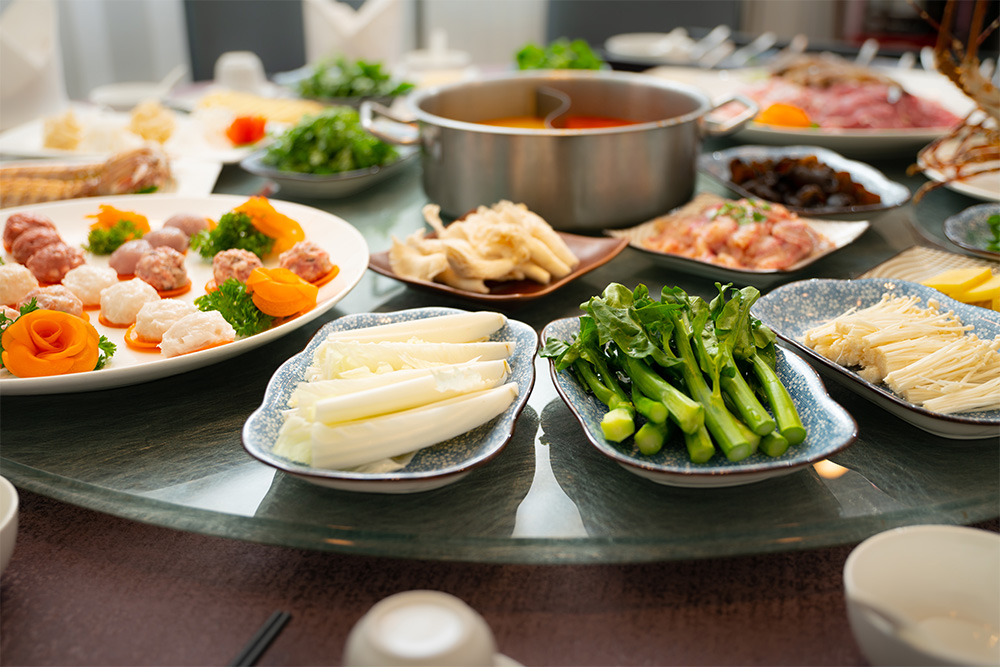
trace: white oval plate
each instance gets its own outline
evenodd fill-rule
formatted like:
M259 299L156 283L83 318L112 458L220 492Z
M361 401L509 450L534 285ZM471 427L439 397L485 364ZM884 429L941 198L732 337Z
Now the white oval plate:
M308 312L259 334L218 347L170 358L155 353L134 351L123 342L124 330L99 324L96 310L89 310L91 324L118 346L109 365L99 371L37 378L17 378L0 369L0 394L6 395L62 393L88 391L137 384L199 368L239 355L292 332L325 314L354 287L365 273L369 254L368 246L360 232L341 218L311 207L283 201L271 200L275 208L301 223L307 238L326 250L340 270L333 280L320 288L317 306ZM176 213L185 212L197 213L214 219L246 201L247 196L221 195L194 197L149 194L102 197L4 209L0 210L0 220L4 221L14 212L30 211L46 215L54 221L63 239L70 245L79 246L85 242L90 221L86 216L97 212L101 203L147 215L152 229L159 229L167 218ZM203 287L212 276L211 262L189 251L186 264L193 286L192 290L179 298L188 302L205 293ZM87 253L87 262L96 266L107 266L107 256L94 256ZM270 258L264 266L276 266L277 258ZM9 254L4 253L4 261L13 262Z
M526 404L534 382L534 357L539 342L535 331L529 325L508 318L506 325L492 335L490 340L516 342L515 350L509 360L511 371L510 380L518 384L518 397L499 417L458 437L418 451L408 465L397 471L385 473L367 473L318 468L291 461L273 454L272 449L284 420L283 413L297 384L302 381L318 346L333 332L462 312L453 308L420 308L387 313L368 313L347 315L325 325L302 351L280 366L269 381L262 405L247 419L242 434L244 447L251 456L278 469L318 485L342 490L394 494L403 494L431 490L456 482L493 458L506 446L513 434L515 422Z
M868 278L852 280L814 279L785 284L762 296L752 307L752 314L770 328L784 341L806 356L826 374L840 381L855 392L904 420L932 434L951 439L995 438L1000 432L1000 411L951 414L936 413L906 401L884 386L870 383L854 372L817 353L800 342L806 331L853 308L863 308L878 302L885 293L897 296L918 295L925 302L936 298L943 311L951 310L982 339L990 339L1000 334L1000 314L987 309L958 302L927 286L900 280Z
M925 145L948 133L948 128L881 129L851 129L785 128L750 122L734 136L744 142L775 145L805 145L818 146L836 151L845 156L915 153ZM875 67L874 69L895 79L909 92L921 97L934 100L959 117L964 117L975 108L975 103L944 76L935 72ZM743 86L767 76L767 71L760 68L733 70L710 70L687 67L673 67L665 66L647 70L646 74L677 81L685 82L700 88L714 100L737 91Z
M557 391L580 423L588 440L602 453L630 472L660 484L679 487L726 487L744 485L796 472L847 448L857 438L857 426L850 414L830 397L818 375L802 358L778 347L777 372L783 383L789 391L807 430L807 439L798 445L790 447L784 455L773 458L758 452L739 462L728 461L719 451L705 464L692 463L682 442L677 434L654 456L641 455L631 439L618 444L607 441L601 431L600 420L608 408L583 387L569 370L556 371L554 360L550 360L550 372ZM541 335L542 342L553 338L569 340L579 332L579 317L554 320L544 328Z

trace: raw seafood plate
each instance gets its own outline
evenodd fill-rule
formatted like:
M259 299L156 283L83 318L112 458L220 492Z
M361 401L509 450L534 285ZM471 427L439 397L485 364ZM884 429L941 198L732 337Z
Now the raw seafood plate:
M641 455L630 439L625 445L617 445L605 440L599 423L607 407L585 389L569 371L556 371L554 361L550 359L550 371L557 391L580 423L588 440L602 453L630 472L664 485L684 487L719 487L743 485L795 472L845 449L857 438L857 427L852 417L828 395L817 373L802 358L778 347L778 375L791 394L808 433L805 441L789 448L784 455L772 458L758 452L739 462L730 462L719 452L705 464L692 463L682 442L675 438L654 456ZM571 340L579 332L579 317L557 319L545 327L541 335L543 341L553 338Z
M498 454L511 438L516 420L526 404L534 382L534 358L538 342L536 332L524 323L508 318L506 325L492 335L489 340L516 342L516 346L510 360L510 380L518 385L518 397L499 417L456 438L418 451L408 465L396 472L366 473L316 468L281 458L272 452L289 398L299 382L303 380L316 350L330 333L463 312L452 308L421 308L387 313L371 313L347 315L325 325L303 351L283 363L269 381L262 405L250 416L243 428L243 444L250 455L267 464L316 484L346 490L386 493L409 493L433 489L457 481Z
M299 204L270 200L276 209L298 221L304 230L307 239L326 249L340 270L335 279L320 288L316 308L256 335L214 348L166 359L157 352L141 352L130 349L123 341L124 329L107 327L98 322L97 311L87 311L95 328L117 345L117 350L107 367L96 371L66 375L31 378L15 378L5 371L0 371L0 394L42 394L85 391L136 384L206 366L243 353L283 336L316 319L328 311L356 285L367 269L368 247L362 235L346 221L325 212ZM121 210L135 211L147 216L153 229L158 229L167 218L176 213L187 212L199 214L217 220L220 215L245 202L248 197L232 195L212 195L205 197L179 197L168 195L147 194L74 200L66 202L2 209L0 215L4 221L16 211L29 211L50 216L67 244L78 247L86 241L90 220L84 216L96 213L100 204L110 204ZM190 302L205 292L203 287L212 276L211 262L190 251L185 262L194 289L178 298ZM107 266L107 256L94 256L87 253L87 262L96 266ZM270 258L264 266L277 266L277 258ZM4 261L14 261L5 252Z
M935 435L954 439L995 438L1000 432L1000 411L951 414L940 414L908 402L885 387L866 381L851 369L841 366L814 351L800 342L806 331L843 313L852 307L863 308L878 302L886 292L894 296L918 295L924 302L934 299L940 303L942 311L954 311L964 324L974 326L973 333L985 340L1000 335L1000 314L987 309L961 303L929 287L916 283L889 279L869 278L854 280L814 279L786 284L764 295L752 308L752 313L775 332L783 341L805 356L825 373L840 381L860 395L908 422Z

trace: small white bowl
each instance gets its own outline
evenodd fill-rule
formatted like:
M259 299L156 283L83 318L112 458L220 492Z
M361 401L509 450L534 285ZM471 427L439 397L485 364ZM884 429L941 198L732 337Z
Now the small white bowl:
M6 478L0 477L0 575L4 571L14 551L18 526L18 515L19 497L16 489Z
M517 664L497 653L492 631L482 616L457 597L443 592L430 590L413 590L389 596L374 605L358 622L351 631L346 641L343 664L352 667L384 665L432 665L442 667L457 665L472 667L497 667Z
M853 634L866 658L874 665L1000 665L1000 534L967 527L940 525L922 525L893 529L868 538L852 551L844 566L844 583L848 615Z
M263 89L267 82L262 60L252 51L230 51L220 55L214 66L214 81L219 87L235 91L257 94Z

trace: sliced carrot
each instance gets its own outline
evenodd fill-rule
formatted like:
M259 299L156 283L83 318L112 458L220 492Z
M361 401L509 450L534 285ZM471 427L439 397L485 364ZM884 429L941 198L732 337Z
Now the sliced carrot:
M159 342L147 340L140 337L135 333L135 325L134 323L127 328L124 337L125 343L131 348L138 351L147 352L159 352Z
M267 236L275 239L275 243L272 249L272 254L280 254L305 238L304 230L298 222L285 215L278 212L265 197L255 196L243 204L235 208L234 212L243 213L247 215L256 229Z
M276 317L287 317L314 307L317 301L318 287L304 280L292 271L282 268L269 269L261 267L253 270L246 283L247 290L251 292L254 304L264 313Z
M806 128L814 126L813 122L805 111L799 107L792 105L780 103L776 103L771 105L758 114L754 120L759 123L778 126L795 127L804 127Z
M332 269L327 273L314 280L310 282L317 287L322 287L334 279L339 273L339 266L334 265Z
M205 292L207 293L215 291L219 288L218 287L213 277L207 281L204 287Z
M110 229L116 225L119 221L126 220L132 222L138 230L144 234L150 232L150 228L147 217L134 212L120 210L110 205L105 204L101 204L99 213L89 215L85 216L97 220L89 226L92 229Z
M162 298L171 298L183 295L191 290L192 286L192 282L189 279L186 284L177 288L166 290L157 290L158 295Z
M99 322L105 326L115 328L127 328L131 324L122 324L114 323L106 319L102 312L98 318Z

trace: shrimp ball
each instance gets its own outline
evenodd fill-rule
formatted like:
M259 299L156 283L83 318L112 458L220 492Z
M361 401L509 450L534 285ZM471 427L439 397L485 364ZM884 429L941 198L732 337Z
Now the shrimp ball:
M43 247L35 253L25 262L25 266L31 271L40 282L55 284L60 282L68 271L83 264L85 260L83 252L77 248L70 246L60 241Z
M37 213L21 212L9 216L5 223L3 234L3 244L5 248L11 249L15 239L29 229L42 227L56 230L55 224L46 216Z
M59 311L79 317L83 316L83 303L72 291L61 285L52 285L44 287L39 287L26 294L18 305L18 309L30 303L31 299L35 299L37 306L41 309Z
M21 263L26 263L33 255L46 246L63 241L55 228L41 227L34 227L25 231L14 240L11 247L11 253L15 261Z
M301 241L279 255L279 263L282 268L289 269L307 282L312 282L326 275L333 269L333 265L327 252L312 242L306 241Z
M143 340L159 342L162 338L165 331L176 322L186 316L199 311L193 304L176 299L162 299L145 303L137 313L135 325L135 334Z
M141 257L135 267L135 275L148 283L158 290L173 290L183 287L188 284L189 280L184 262L184 255L170 247L164 246L155 247L148 253Z
M2 264L0 268L0 304L11 305L18 304L28 292L38 287L38 281L28 268L20 264Z
M61 283L77 296L82 302L84 306L97 306L100 302L100 291L118 282L117 274L115 270L108 267L101 267L85 264L68 270Z
M235 341L236 334L233 328L218 311L211 311L203 312L199 311L182 318L169 327L164 333L159 346L162 353L168 358Z
M178 213L167 219L164 223L164 228L177 228L189 237L201 231L209 228L209 220L203 216L191 213Z
M183 252L187 250L189 243L188 235L178 228L172 227L165 227L161 229L152 231L144 235L143 239L153 247L167 246L179 252Z
M135 278L130 280L117 283L108 287L101 291L100 296L101 315L108 323L118 326L128 326L134 323L139 310L145 303L161 300L154 287L139 278Z
M7 306L0 306L0 314L1 314L11 320L16 320L20 315L19 310L14 309Z
M115 270L119 276L123 276L134 275L136 265L141 257L152 250L152 245L147 241L143 239L134 239L124 243L110 255L108 265Z
M213 258L213 275L216 285L221 285L229 278L235 278L240 282L245 283L254 269L262 267L262 262L257 255L249 251L241 249L229 249L217 253Z

